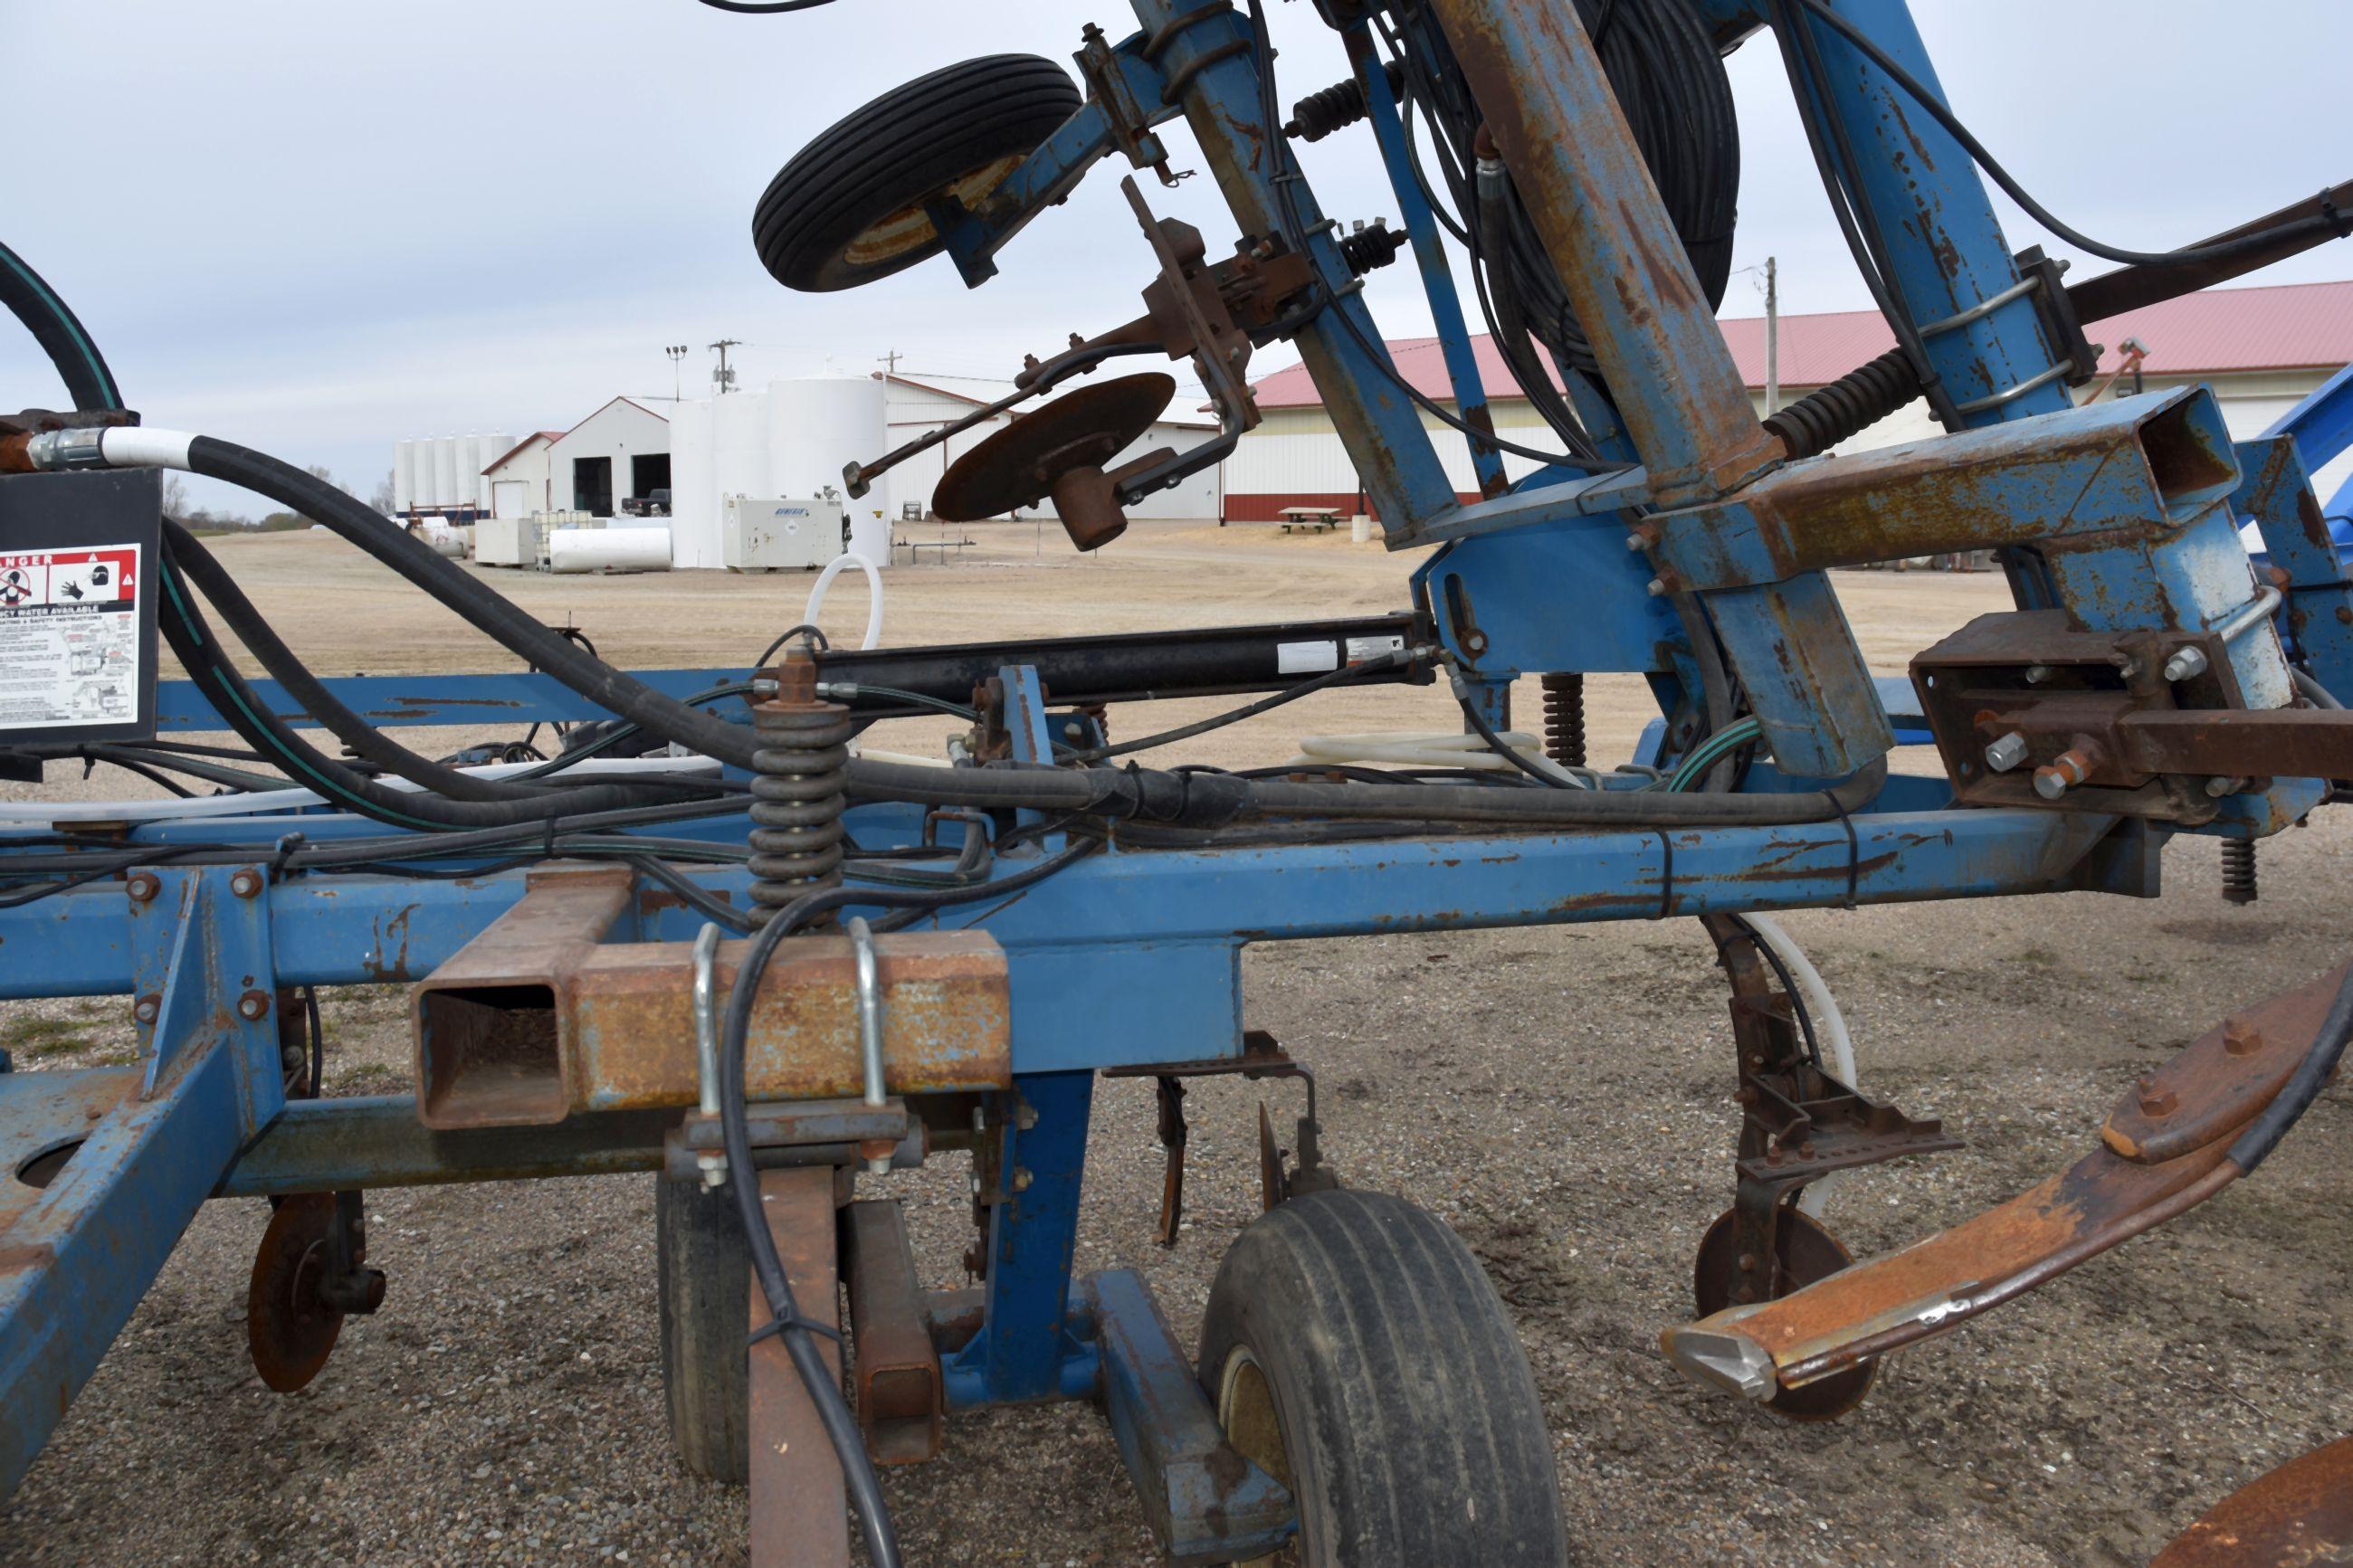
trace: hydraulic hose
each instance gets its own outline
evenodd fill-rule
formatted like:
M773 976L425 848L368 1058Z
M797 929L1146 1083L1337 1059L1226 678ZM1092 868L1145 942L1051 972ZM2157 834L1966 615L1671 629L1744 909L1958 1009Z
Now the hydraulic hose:
M510 803L523 806L505 819L518 821L618 808L676 796L668 794L656 797L624 787L599 785L559 792L473 775L424 757L397 743L336 698L280 639L224 568L186 528L167 517L163 527L171 565L199 590L231 632L303 710L363 760L450 800ZM487 820L469 826L498 826Z

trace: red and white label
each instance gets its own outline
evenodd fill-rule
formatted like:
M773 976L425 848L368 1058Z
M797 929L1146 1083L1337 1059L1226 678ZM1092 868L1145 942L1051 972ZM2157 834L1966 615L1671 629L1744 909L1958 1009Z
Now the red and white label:
M133 544L0 553L0 730L58 728L137 721L141 672L139 550Z

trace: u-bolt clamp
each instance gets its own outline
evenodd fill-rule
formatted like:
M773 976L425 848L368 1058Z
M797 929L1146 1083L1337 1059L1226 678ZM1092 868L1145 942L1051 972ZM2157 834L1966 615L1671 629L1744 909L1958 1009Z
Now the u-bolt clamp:
M707 922L700 929L692 949L692 974L691 1006L697 1043L701 1114L715 1120L721 1113L715 986L715 955L722 936L719 925ZM716 1189L726 1180L726 1159L723 1152L700 1152L697 1160L705 1187Z
M864 917L852 917L845 923L856 960L856 989L864 1080L864 1101L868 1106L880 1107L887 1104L882 1048L882 1010L877 958L871 931ZM889 1154L870 1154L866 1162L869 1173L886 1174L892 1166Z

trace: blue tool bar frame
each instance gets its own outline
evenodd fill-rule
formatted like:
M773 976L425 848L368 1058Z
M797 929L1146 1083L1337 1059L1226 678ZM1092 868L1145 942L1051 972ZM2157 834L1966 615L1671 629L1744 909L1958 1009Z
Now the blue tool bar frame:
M991 932L1010 966L1013 1088L989 1106L1021 1182L989 1215L987 1309L979 1332L945 1367L953 1405L1087 1395L1106 1389L1130 1455L1176 1438L1133 1429L1145 1384L1167 1384L1170 1363L1124 1283L1074 1284L1071 1267L1095 1071L1240 1050L1240 949L1257 942L2094 889L2147 895L2168 828L2072 811L1953 809L1944 780L1897 778L1852 817L1808 826L1445 835L1224 849L1109 849L1004 903L932 918ZM128 826L121 840L158 847L153 880L94 882L0 912L0 997L131 995L143 1023L139 1072L0 1074L0 1142L13 1159L79 1144L54 1181L16 1213L0 1261L0 1494L13 1487L206 1196L647 1168L648 1127L623 1118L520 1137L508 1152L403 1135L404 1098L286 1105L278 1081L273 995L280 986L398 984L421 978L522 898L523 874L269 876L269 847L292 830L322 844L390 831L322 808ZM1113 150L1157 151L1150 128L1183 116L1241 233L1276 234L1276 180L1288 183L1333 302L1295 340L1393 545L1450 542L1418 574L1450 651L1492 692L1522 670L1630 670L1651 676L1670 709L1694 687L1689 642L1647 581L1660 557L1624 545L1643 508L1672 501L1700 527L1726 530L1742 489L1776 469L1705 309L1604 310L1591 267L1579 300L1619 407L1569 378L1606 453L1651 465L1593 473L1550 468L1479 502L1460 502L1419 411L1366 348L1381 338L1282 135L1262 119L1246 17L1187 0L1132 0L1141 31L1110 47L1129 107L1093 100L945 236L965 280L985 279L1003 245ZM1538 0L1440 0L1449 34L1472 32L1525 112L1504 137L1594 256L1626 258L1660 232L1656 193L1608 161L1624 125L1584 56L1525 26ZM1940 135L1826 31L1831 106L1856 133L1862 184L1895 241L1901 293L1922 314L1976 305L2016 277L1977 174L1954 148L1898 164L1898 138ZM608 718L543 675L330 680L350 707L385 725ZM2030 308L2014 302L1932 338L1932 359L1956 390L2029 389L1986 410L1986 421L2100 418L2066 408ZM1458 405L1469 415L1484 400L1382 76L1359 23L1348 44L1440 323ZM1711 592L1736 653L1768 659L1796 637L1846 629L1826 578L1735 582ZM2216 511L2093 561L2103 591L2150 616L2187 552L2211 569L2232 513ZM1783 695L1829 704L1840 757L1918 735L1916 711L1859 670L1844 685ZM2321 798L2319 782L2287 780L2234 803L2219 832L2274 832ZM1901 0L1835 2L1926 83L1936 79ZM2353 437L2342 376L2296 429L2300 474ZM1046 710L1034 670L1004 671L1017 754L1047 760ZM2237 493L2268 531L2310 499L2275 462ZM921 812L871 805L849 816L861 844L920 843ZM191 687L167 684L161 705L166 732L222 727ZM2297 562L2298 589L2332 616L2347 592L2308 548ZM683 698L744 673L663 668L638 678ZM674 908L647 909L644 938L685 942L701 921ZM725 815L659 830L740 844L749 823ZM1604 211L1586 151L1617 181L1622 224ZM703 887L742 900L744 872L695 870ZM238 853L229 863L171 864L189 846ZM1707 0L1712 20L1754 22L1756 7ZM0 829L0 864L42 831ZM1785 710L1783 765L1809 751ZM1679 247L1649 271L1672 295ZM1750 789L1805 787L1760 765ZM262 700L305 723L271 682ZM2353 640L2328 648L2353 679ZM1106 1369L1113 1344L1146 1347ZM1649 744L1678 747L1669 722Z

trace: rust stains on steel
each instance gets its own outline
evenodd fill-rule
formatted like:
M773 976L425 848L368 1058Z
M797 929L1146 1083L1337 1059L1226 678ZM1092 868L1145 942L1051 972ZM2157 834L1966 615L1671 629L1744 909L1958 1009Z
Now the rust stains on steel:
M918 1464L936 1457L943 1443L944 1396L938 1353L930 1332L926 1300L913 1262L900 1205L894 1201L851 1203L844 1212L841 1231L847 1257L849 1311L856 1374L856 1407L870 1455L880 1465Z
M387 917L378 917L375 922L375 939L372 948L363 960L363 964L372 979L379 983L404 981L410 978L408 968L409 921L417 906L412 902Z
M2353 1560L2353 1437L2343 1438L2291 1460L2223 1500L2203 1515L2153 1560L2149 1568L2316 1568Z
M1438 0L1436 11L1502 155L1591 344L1660 500L1670 505L1722 495L1770 468L1785 453L1778 437L1763 429L1576 8L1519 0Z
M560 1121L573 1106L571 1053L564 1048L558 1002L573 968L584 962L630 903L635 876L627 867L555 863L530 871L521 900L412 989L411 1005L419 1120L434 1129Z
M876 950L882 997L884 1077L890 1093L914 1094L1002 1088L1010 1084L1009 994L1004 952L985 932L909 932L877 938ZM575 1109L604 1110L695 1103L699 1079L691 1010L691 960L679 944L612 944L594 949L572 973L557 1010L575 1053ZM746 1091L754 1100L854 1097L862 1091L853 947L848 936L820 932L782 943L763 976L747 1032ZM749 942L722 942L713 968L723 994Z
M2142 1163L2162 1163L2236 1133L2271 1102L2304 1058L2346 976L2348 965L2341 965L2306 986L2281 995L2207 1032L2127 1091L2110 1113L2102 1133L2105 1146L2119 1156Z
M2270 1102L2288 1075L2274 1069L2274 1051L2293 1064L2304 1058L2344 972L2342 967L2309 985L2268 1001L2200 1038L2137 1085L2104 1130L2104 1143L2066 1171L1947 1231L1862 1264L1777 1301L1728 1310L1662 1335L1662 1347L1678 1364L1694 1368L1739 1358L1771 1367L1770 1386L1796 1388L1943 1332L2203 1202L2241 1174L2228 1156L2231 1137Z
M700 1078L691 1002L694 961L684 944L601 942L634 900L632 877L625 867L549 867L531 874L524 898L412 990L419 1121L433 1128L549 1124L574 1113L689 1106L699 1100ZM993 939L982 932L895 932L877 941L886 1088L896 1093L925 1093L1001 1088L1010 1083L1009 1005L1006 958ZM853 951L848 936L811 932L782 945L763 976L748 1031L745 1086L752 1100L806 1100L856 1096L864 1090ZM721 943L713 970L719 987L729 987L749 942Z
M847 1568L850 1559L843 1474L818 1412L790 1360L782 1337L772 1334L749 1346L749 1556L751 1568ZM758 1178L762 1203L781 1264L795 1288L801 1311L831 1327L838 1323L835 1176L829 1168L799 1168L763 1172ZM755 1330L768 1323L771 1311L756 1278L749 1279L749 1324ZM818 1350L831 1377L839 1378L841 1352L837 1341L818 1335Z

